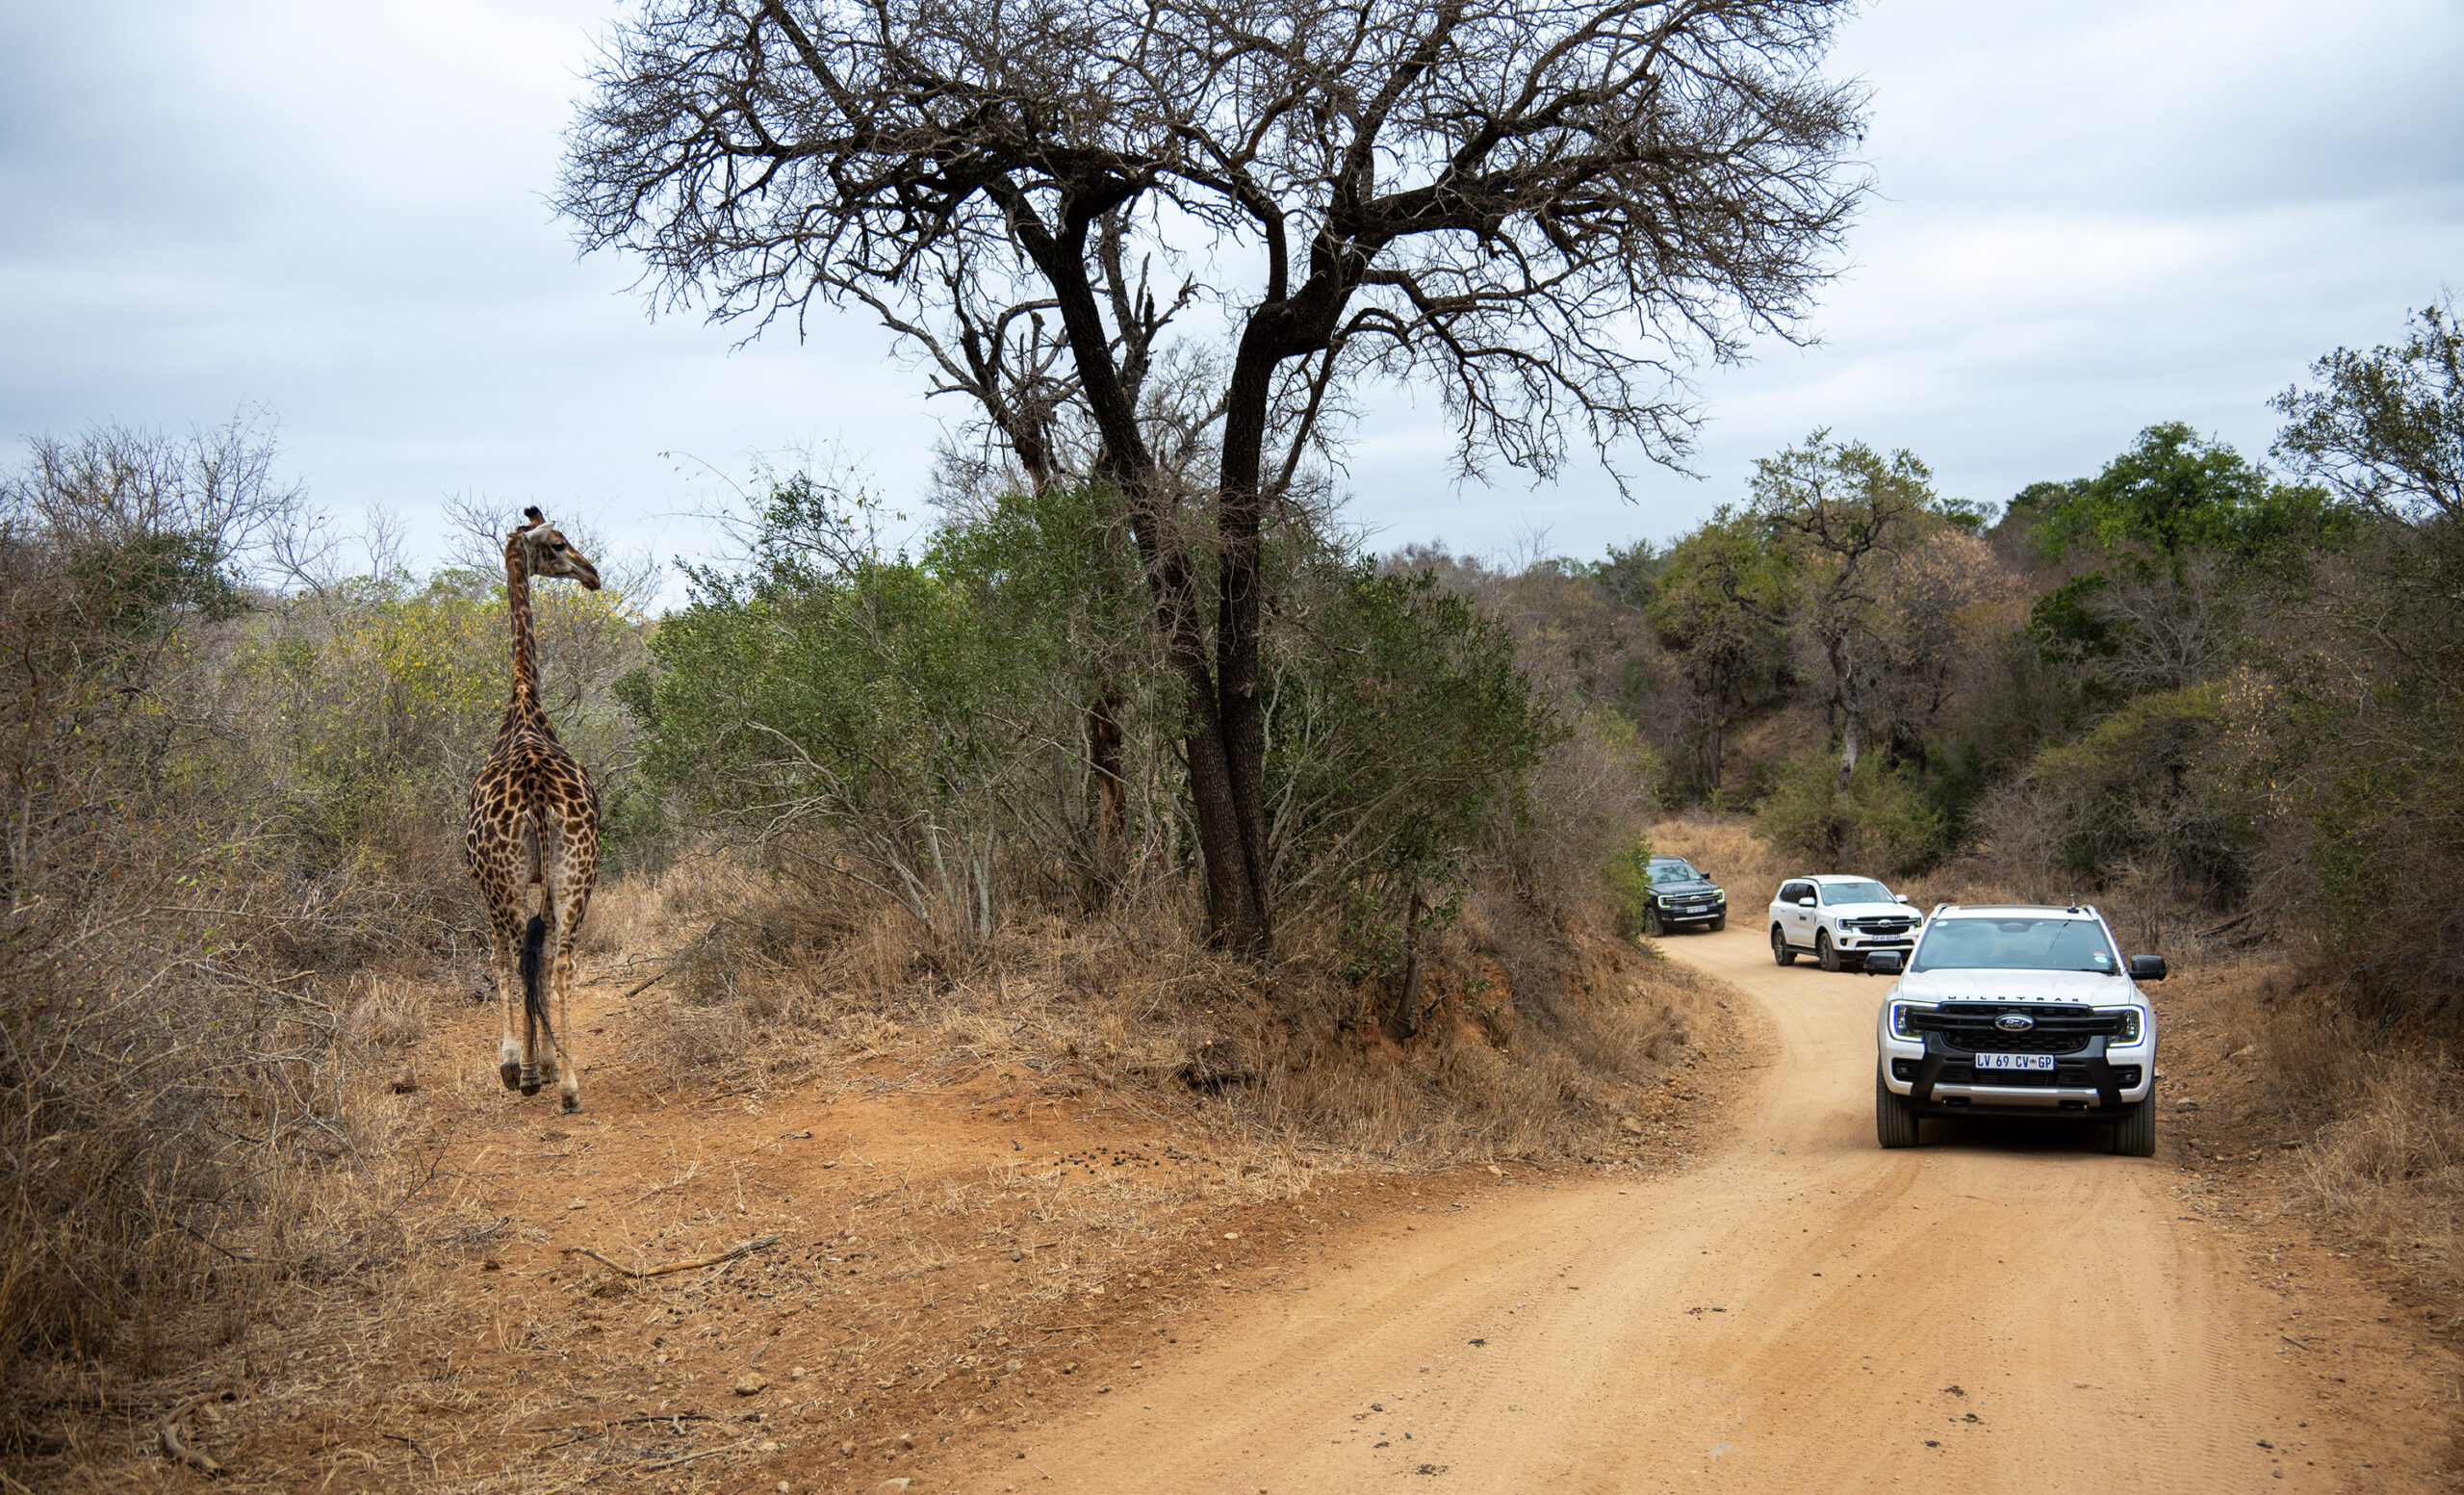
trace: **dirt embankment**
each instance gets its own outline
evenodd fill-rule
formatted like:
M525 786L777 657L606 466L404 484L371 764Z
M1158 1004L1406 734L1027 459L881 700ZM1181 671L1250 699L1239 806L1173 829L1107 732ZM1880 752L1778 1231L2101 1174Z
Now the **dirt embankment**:
M503 1092L495 1076L495 1008L440 999L405 1070L405 1147L424 1155L434 1176L413 1207L433 1222L423 1256L376 1290L343 1281L300 1295L232 1370L253 1395L185 1413L186 1442L228 1467L218 1487L335 1490L870 1490L957 1451L1007 1443L1085 1407L1102 1408L1204 1353L1245 1303L1277 1301L1314 1272L1354 1273L1371 1243L1512 1199L1569 1172L1639 1180L1690 1152L1718 1123L1684 1059L1620 1130L1614 1163L1544 1169L1512 1160L1431 1174L1265 1134L1226 1108L1106 1088L1074 1066L951 1062L922 1043L744 1085L676 1068L655 999L623 997L631 978L603 965L576 995L587 1110L572 1118ZM68 1488L180 1487L202 1477L169 1467L144 1428L140 1442L51 1466ZM1733 1050L1735 1034L1716 1018L1686 1052Z

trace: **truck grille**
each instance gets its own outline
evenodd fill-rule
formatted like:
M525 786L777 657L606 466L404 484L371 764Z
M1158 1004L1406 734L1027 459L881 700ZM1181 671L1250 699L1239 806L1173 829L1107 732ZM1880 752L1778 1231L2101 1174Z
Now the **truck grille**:
M1843 920L1843 929L1875 936L1904 937L1912 929L1915 921L1908 917L1895 918L1885 916Z
M1946 1064L1939 1072L1938 1082L1979 1086L2092 1088L2086 1066L2061 1065L2050 1075L2044 1071L1977 1070L1966 1065Z
M1965 1051L2067 1054L2081 1052L2094 1036L2115 1037L2124 1031L2122 1015L2088 1012L2066 1007L1989 1003L1953 1003L1932 1010L1918 1010L1909 1014L1917 1032L1941 1035L1951 1048ZM2036 1020L2033 1028L2023 1032L2007 1032L1994 1026L1996 1018L2010 1012L2023 1012Z

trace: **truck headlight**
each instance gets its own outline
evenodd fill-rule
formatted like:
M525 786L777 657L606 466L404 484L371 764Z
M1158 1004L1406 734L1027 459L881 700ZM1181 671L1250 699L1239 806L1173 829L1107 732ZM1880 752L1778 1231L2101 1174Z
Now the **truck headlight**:
M1923 1034L1914 1026L1914 1017L1917 1009L1912 1005L1895 1003L1891 1007L1890 1030L1895 1036L1910 1040L1920 1040Z
M2122 1044L2134 1044L2140 1041L2143 1032L2142 1013L2134 1008L2109 1010L2111 1015L2119 1018L2119 1031L2111 1042Z

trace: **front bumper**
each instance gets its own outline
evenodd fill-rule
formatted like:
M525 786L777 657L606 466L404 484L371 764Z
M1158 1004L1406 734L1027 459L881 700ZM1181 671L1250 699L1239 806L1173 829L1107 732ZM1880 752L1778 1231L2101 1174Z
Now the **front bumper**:
M1656 905L1656 912L1661 923L1671 926L1706 922L1725 917L1728 911L1725 903L1709 905L1698 905L1676 908Z
M2121 1110L2145 1098L2153 1091L2155 1044L2151 1022L2140 1041L2124 1044L2100 1036L2089 1038L2080 1052L2055 1055L2056 1070L2040 1078L2040 1071L1978 1071L1971 1052L1950 1046L1938 1033L1916 1041L1886 1032L1879 1060L1884 1085L1918 1114L1928 1116L2003 1116L2112 1121Z

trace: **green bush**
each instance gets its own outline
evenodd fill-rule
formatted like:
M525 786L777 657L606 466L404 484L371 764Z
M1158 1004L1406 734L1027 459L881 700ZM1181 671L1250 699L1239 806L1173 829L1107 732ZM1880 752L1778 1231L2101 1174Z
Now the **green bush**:
M1836 760L1824 754L1793 759L1781 768L1758 811L1754 834L1773 845L1829 870L1905 875L1931 865L1944 851L1945 819L1910 766L1886 766L1874 755L1861 758L1844 788L1839 785Z
M2239 891L2246 880L2246 855L2255 840L2250 816L2228 783L2209 763L2221 725L2221 686L2211 684L2133 698L2074 743L2051 745L2039 752L2031 772L2052 824L2055 869L2101 885L2127 868L2162 876L2195 896L2218 900Z
M1609 859L1603 872L1604 882L1617 902L1622 924L1629 933L1641 928L1653 901L1647 866L1654 851L1648 839L1638 838L1624 851Z

